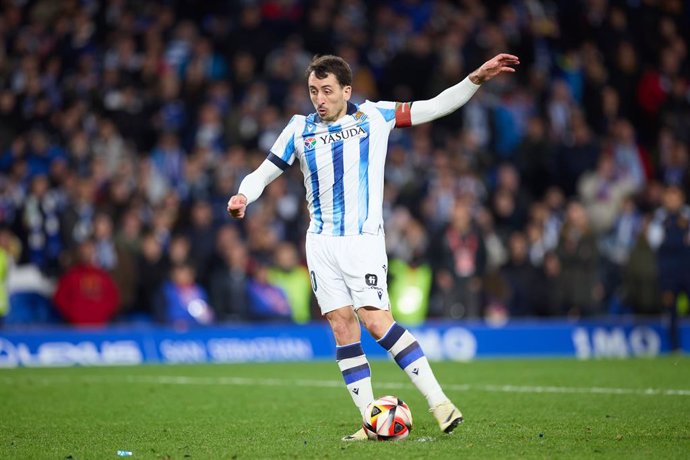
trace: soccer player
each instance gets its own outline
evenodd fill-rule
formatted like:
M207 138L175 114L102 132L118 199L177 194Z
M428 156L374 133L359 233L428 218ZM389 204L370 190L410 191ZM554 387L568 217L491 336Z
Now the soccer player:
M387 265L382 214L384 168L389 134L392 129L419 125L447 115L465 104L483 83L502 73L513 72L520 59L510 54L499 54L483 64L462 81L429 100L410 102L365 102L359 105L349 102L352 92L352 71L342 58L331 55L316 57L306 70L309 95L316 111L308 116L294 115L271 149L266 160L242 180L237 194L228 199L227 211L235 218L244 218L246 207L258 198L266 187L297 159L303 174L310 219L306 242L306 255L314 292L321 310L331 325L337 345L336 358L351 397L362 414L373 398L370 367L360 343L361 333L360 322L406 373L425 398L442 431L450 434L463 419L462 414L444 393L436 379L422 350L412 334L396 322L391 314L386 279ZM365 440L368 435L361 429L342 440Z

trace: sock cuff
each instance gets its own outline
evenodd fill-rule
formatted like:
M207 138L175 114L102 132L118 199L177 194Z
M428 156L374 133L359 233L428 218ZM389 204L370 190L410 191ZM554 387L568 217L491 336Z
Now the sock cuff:
M364 355L363 349L360 342L356 342L351 344L336 347L336 359L340 360L352 358L359 356Z
M377 341L380 346L389 351L406 331L406 329L395 322L391 326L387 332L382 338Z

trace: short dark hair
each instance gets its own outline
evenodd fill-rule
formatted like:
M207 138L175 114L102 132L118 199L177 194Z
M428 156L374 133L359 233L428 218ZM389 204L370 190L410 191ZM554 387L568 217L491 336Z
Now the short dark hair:
M309 66L307 67L305 76L308 78L313 71L317 79L322 79L326 78L328 74L333 74L341 86L351 86L352 82L352 72L348 63L341 57L333 55L326 55L320 56L316 55L313 59Z

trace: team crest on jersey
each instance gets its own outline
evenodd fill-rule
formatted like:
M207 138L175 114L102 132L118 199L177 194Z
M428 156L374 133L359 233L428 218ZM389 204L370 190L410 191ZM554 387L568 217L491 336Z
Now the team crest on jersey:
M316 146L317 140L317 139L313 137L308 137L310 138L306 138L304 142L304 146L305 150L311 150Z
M361 121L363 121L367 119L367 115L360 111L357 111L353 116L356 120Z

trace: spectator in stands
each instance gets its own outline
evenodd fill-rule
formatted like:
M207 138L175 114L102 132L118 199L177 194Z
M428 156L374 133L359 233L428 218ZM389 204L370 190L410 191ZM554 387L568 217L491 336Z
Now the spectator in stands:
M510 235L514 232L522 228L522 218L516 202L516 198L511 192L504 188L499 188L494 194L491 201L491 210L493 215L497 234L503 244L507 245Z
M211 272L209 285L210 303L214 310L217 320L221 322L230 322L245 321L249 319L248 305L249 257L246 247L240 244L219 245L217 250L221 259Z
M197 149L192 155L188 156L184 168L184 179L179 190L182 201L186 203L208 203L211 187L211 177L206 164L212 162L207 159L207 152L203 149Z
M620 213L617 217L611 231L600 236L599 241L602 256L600 266L604 291L604 301L614 305L622 300L617 290L622 281L622 275L632 251L636 251L636 259L633 263L633 267L640 263L638 259L646 257L645 251L648 247L646 240L640 241L638 237L642 229L643 218L632 196L627 196L622 203Z
M141 250L137 259L137 271L138 275L136 291L136 298L132 312L139 313L154 319L154 306L156 295L161 285L166 278L169 271L170 266L164 254L162 245L154 233L150 230L143 233L141 241Z
M536 312L541 316L561 316L569 313L567 310L565 284L567 281L563 276L562 266L556 251L548 251L544 256L542 272L541 273L543 282L534 294L536 300L535 305Z
M286 242L278 244L275 250L273 258L273 263L268 270L268 274L267 278L270 283L280 288L286 293L289 303L291 312L292 320L297 323L307 323L311 318L311 300L312 294L311 277L306 267L300 264L297 249L292 243Z
M0 158L0 171L6 174L10 173L13 166L20 163L26 163L28 146L25 137L20 135L15 137L7 142L7 143L3 148L3 152Z
M108 214L112 219L115 224L120 222L125 214L132 206L132 202L140 199L135 192L135 185L133 181L134 170L136 167L130 159L129 159L120 166L120 172L112 177L100 188L98 196L99 206L100 212Z
M118 131L116 125L109 119L105 118L100 120L98 127L98 132L91 145L91 149L96 158L100 158L104 163L108 175L112 176L119 172L122 164L125 160L128 154L124 140Z
M555 249L559 241L562 226L565 219L566 209L566 200L563 192L558 186L553 186L548 188L544 198L545 210L542 216L538 221L543 225L544 233L544 240L547 250Z
M665 189L663 197L663 206L656 211L648 230L648 236L650 243L657 251L658 271L661 294L661 305L670 318L670 343L673 350L681 349L680 338L678 330L678 320L677 303L678 295L682 292L686 293L690 292L690 236L690 208L686 203L683 191L677 186L670 185Z
M471 215L471 210L467 202L459 200L454 205L450 223L432 238L429 250L429 259L432 264L434 272L435 294L436 298L432 313L452 318L478 318L481 314L481 278L484 274L486 263L486 251L483 237L480 231Z
M690 156L687 143L669 133L668 149L663 149L660 153L660 169L659 174L664 183L674 185L682 186L685 175L690 168Z
M427 193L423 207L426 222L431 231L437 231L443 227L449 220L456 201L457 189L457 185L447 157L447 155L441 155L434 159L436 163L433 176L430 178Z
M7 227L2 226L0 229L0 326L2 326L5 317L9 313L10 307L10 303L8 287L8 280L9 274L16 262L20 252L19 241L11 232Z
M400 235L401 240L395 252L391 252L392 257L389 258L388 272L390 280L388 284L392 310L397 320L405 324L414 325L423 323L427 319L433 276L433 272L427 256L429 243L427 234L420 222L414 219L405 222Z
M94 216L93 223L93 239L96 251L95 258L95 264L101 268L112 273L118 266L118 256L115 245L113 230L113 223L109 215L103 213L99 213Z
M642 74L638 81L635 95L642 117L639 124L643 132L643 137L651 136L659 128L660 112L668 95L672 88L671 82L679 75L684 60L674 48L667 46L660 50L655 50L656 54L655 59L658 59L657 65L651 66Z
M174 204L172 208L165 205L164 201L165 197L164 197L160 205L153 210L150 223L152 231L158 241L166 251L170 247L178 211Z
M547 251L547 247L544 238L544 227L535 221L530 221L527 225L525 232L528 243L528 251L530 262L536 267L540 267L543 265L544 257Z
M192 204L190 211L190 221L184 234L189 244L189 257L190 261L194 267L199 281L203 284L207 286L211 261L215 247L216 235L216 229L213 223L212 209L209 203L205 201L197 201Z
M530 195L534 198L543 196L547 188L553 180L554 173L555 147L547 135L545 123L541 117L537 116L532 116L528 121L525 136L518 148L516 154L516 163L523 181L522 182Z
M198 116L198 124L195 128L195 134L191 148L202 148L207 149L217 156L225 149L225 142L221 114L217 106L208 103L201 106Z
M506 191L512 195L515 204L514 209L514 219L518 222L519 228L523 228L527 219L528 209L531 202L531 198L522 185L521 177L517 168L512 163L501 163L496 170L496 190L502 190Z
M138 258L141 251L141 245L142 225L141 220L135 210L130 210L123 215L114 238L115 249L117 256L117 266L113 274L121 297L121 303L119 311L121 318L136 310L136 300L139 276Z
M587 215L582 205L576 201L572 201L568 206L557 249L558 258L560 262L561 270L564 303L569 315L576 317L587 316L599 313L599 305L602 295L598 269L599 255L596 238L591 229Z
M637 143L635 131L631 123L627 120L621 119L614 124L613 131L613 142L612 146L615 169L615 175L623 179L631 181L636 192L640 190L645 186L647 179L652 176L651 165L648 152Z
M606 233L611 230L621 210L621 206L624 199L636 190L635 181L629 175L617 174L615 161L610 154L603 152L598 159L596 170L583 174L578 183L579 196L586 211L593 231L598 234Z
M170 267L187 263L191 263L191 244L189 239L185 234L177 233L171 237L167 253L167 261Z
M184 169L186 154L181 145L178 137L175 133L165 132L160 137L158 143L151 153L151 157L153 165L157 173L166 180L168 185L172 188L181 187L184 174Z
M80 177L75 180L73 185L68 192L68 205L60 214L60 227L62 235L62 240L65 248L71 249L87 238L92 233L93 227L93 219L96 212L95 197L95 185L93 180L88 177Z
M584 173L595 169L600 150L599 141L594 137L581 112L575 112L572 117L569 133L570 138L563 140L558 144L555 161L556 181L567 197L575 195L578 178Z
M528 242L526 236L520 232L515 232L510 236L509 243L509 257L508 261L501 269L501 273L509 286L510 294L507 304L510 317L517 317L534 315L535 311L535 302L538 300L534 293L539 292L535 287L540 283L537 269L532 264L529 258L528 247Z
M610 82L612 87L617 88L620 93L620 115L629 119L635 114L635 98L629 96L634 94L636 90L635 87L639 78L640 64L637 52L632 42L628 38L620 41L615 52L615 57L610 68Z
M283 289L269 281L269 265L259 259L255 259L252 263L251 276L247 283L247 289L248 311L251 320L262 321L291 320L292 315L289 300L286 293Z
M66 159L63 149L50 141L46 132L39 129L35 129L28 133L28 149L27 160L29 171L31 177L38 175L49 175L55 162Z
M204 37L199 37L194 42L190 60L185 65L186 67L182 69L183 74L188 69L192 67L198 67L205 79L211 81L224 79L227 75L227 64L223 56L218 53L213 49L213 45L209 39Z
M631 247L627 251L626 257L621 263L621 302L625 310L635 314L648 315L662 313L659 291L659 270L657 256L648 239L648 231L650 220L649 216L645 216L634 234L634 240Z
M32 177L29 192L15 222L17 226L15 233L23 239L22 246L24 250L20 262L34 264L47 274L53 275L58 272L59 257L62 249L62 244L60 236L59 203L56 198L54 191L50 189L50 185L48 177L42 173Z
M569 137L573 131L574 112L577 110L576 102L572 93L572 89L564 79L556 79L552 84L550 97L547 107L550 130L550 137L554 142L563 143L569 142Z
M25 325L46 324L59 322L61 319L55 308L52 298L55 291L55 282L46 276L33 264L24 264L15 266L8 272L7 287L9 295L9 311L3 321L8 325Z
M16 139L21 123L18 114L17 98L15 93L10 89L6 88L0 92L0 152L7 147ZM3 166L5 165L3 160Z
M116 315L119 304L119 295L117 287L108 272L97 266L97 252L96 245L93 239L86 239L79 244L78 249L77 264L60 277L54 297L54 302L59 312L65 320L71 324L80 325L103 325L109 322Z
M193 325L207 325L212 323L214 319L213 309L209 306L207 293L200 285L195 282L195 273L191 264L184 262L179 262L172 266L168 279L163 282L156 296L156 302L155 309L157 318L160 322L178 327L185 327Z
M486 248L486 272L497 271L508 259L508 252L505 245L495 230L493 216L486 208L479 208L477 211L476 222L481 232Z

